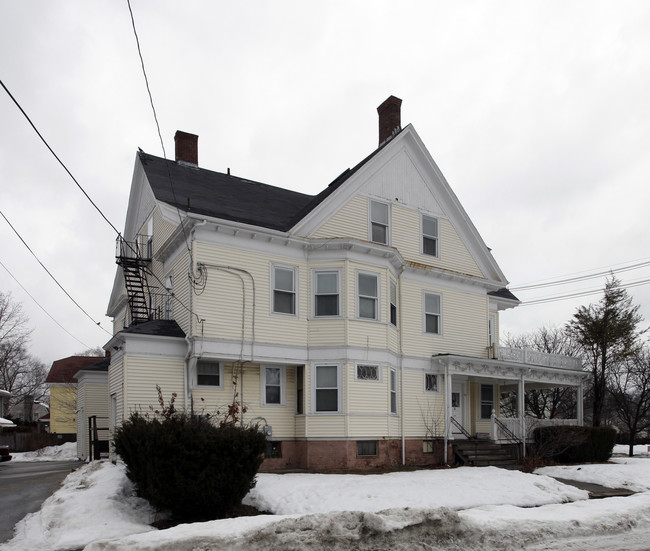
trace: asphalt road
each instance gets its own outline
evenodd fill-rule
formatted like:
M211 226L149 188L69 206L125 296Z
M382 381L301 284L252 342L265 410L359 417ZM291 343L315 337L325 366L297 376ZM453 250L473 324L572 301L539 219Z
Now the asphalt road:
M61 483L69 473L84 464L80 461L15 462L11 461L0 463L0 543L5 542L13 537L14 525L28 514L39 510L43 502L59 488Z

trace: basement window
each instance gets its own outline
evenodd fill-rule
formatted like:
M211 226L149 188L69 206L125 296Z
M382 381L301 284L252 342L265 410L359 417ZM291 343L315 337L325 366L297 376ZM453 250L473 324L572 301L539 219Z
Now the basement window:
M377 441L357 441L357 456L377 456Z
M282 458L282 441L267 441L266 443L265 458Z

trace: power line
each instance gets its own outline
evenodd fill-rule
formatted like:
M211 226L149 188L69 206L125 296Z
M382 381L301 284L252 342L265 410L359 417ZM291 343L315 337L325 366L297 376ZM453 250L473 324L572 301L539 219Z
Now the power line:
M604 290L600 289L595 289L575 292L563 295L557 295L524 301L520 306L528 306L542 304L575 298L585 296L593 295L601 293ZM622 287L626 288L632 288L650 283L650 278L647 279L639 280L623 284Z
M88 349L92 348L80 340L71 333L56 320L27 290L22 284L0 260L0 264L14 280L23 290L36 304L46 315L64 331L74 339Z
M76 301L53 275L42 262L7 218L1 210L0 214L25 246L46 272L73 303L94 323L107 333L112 336L112 334L102 327L100 322L95 321L91 315Z
M120 233L117 229L104 214L98 206L94 202L87 193L60 158L57 155L36 127L30 118L2 81L1 79L0 84L24 116L39 137L48 149L72 179L88 200L115 232L119 235Z

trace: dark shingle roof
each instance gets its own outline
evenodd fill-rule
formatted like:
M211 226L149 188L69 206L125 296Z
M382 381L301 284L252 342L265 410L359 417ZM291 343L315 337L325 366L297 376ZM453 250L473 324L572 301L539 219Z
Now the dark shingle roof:
M520 302L518 298L507 288L501 288L500 290L488 292L488 295L496 297L515 301Z
M317 195L313 196L185 164L167 160L142 152L138 154L148 180L157 199L182 210L286 232L291 228L347 180L381 150L388 144L384 144L351 169L347 169Z
M52 365L45 381L47 383L76 383L74 376L80 369L97 362L103 358L95 356L72 356L55 361Z
M185 334L176 321L172 320L155 320L133 325L121 331L122 333L141 334L184 338Z
M83 367L81 371L108 371L110 363L110 357L107 357L102 359L102 360L85 367Z

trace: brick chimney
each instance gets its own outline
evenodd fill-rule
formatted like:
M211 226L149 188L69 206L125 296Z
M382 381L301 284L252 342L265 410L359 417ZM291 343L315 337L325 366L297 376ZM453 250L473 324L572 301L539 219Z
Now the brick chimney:
M177 130L174 137L175 143L175 157L176 161L193 165L198 167L198 135L196 135Z
M377 108L379 119L379 147L388 141L401 130L401 106L402 100L396 97L391 95Z

